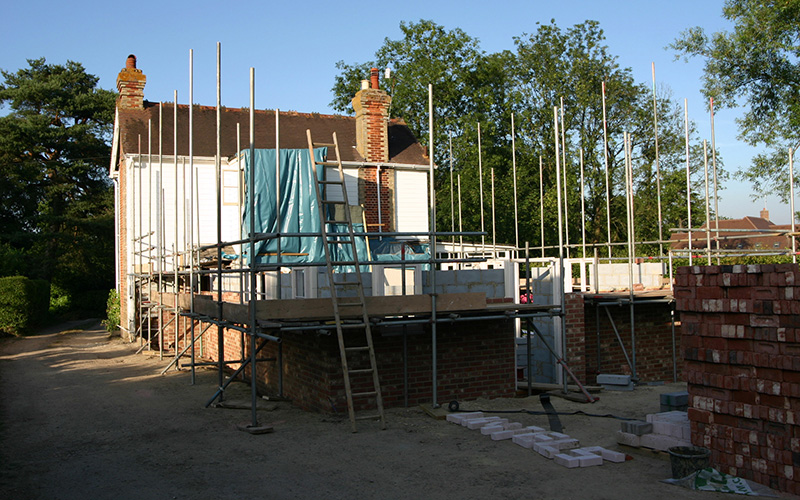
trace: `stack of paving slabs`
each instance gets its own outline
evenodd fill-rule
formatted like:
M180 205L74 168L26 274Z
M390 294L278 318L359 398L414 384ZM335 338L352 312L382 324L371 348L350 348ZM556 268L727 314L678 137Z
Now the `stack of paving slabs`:
M472 430L480 430L481 434L488 436L495 441L511 440L514 444L530 449L562 466L570 468L595 466L602 465L604 460L612 462L625 462L626 454L609 450L599 446L581 447L579 441L565 434L546 430L540 427L534 426L523 427L521 423L511 422L506 418L494 416L487 416L482 412L470 412L468 413L452 413L447 415L447 421L455 424L459 424Z
M617 432L617 440L619 444L635 447L648 448L661 451L668 451L670 447L685 446L692 446L691 439L691 428L686 411L671 411L646 415L646 421L622 421L621 430Z

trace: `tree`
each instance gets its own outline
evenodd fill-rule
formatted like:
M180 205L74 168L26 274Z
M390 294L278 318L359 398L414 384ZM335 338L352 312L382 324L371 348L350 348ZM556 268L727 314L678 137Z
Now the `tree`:
M685 57L699 57L705 60L703 94L713 99L717 108L735 108L743 101L747 109L743 117L737 120L741 138L750 145L767 147L771 151L757 155L747 169L738 173L741 178L751 181L754 188L754 197L776 194L788 200L787 151L789 147L796 147L800 138L800 95L797 91L800 80L800 43L800 0L726 0L722 15L734 24L733 31L708 34L700 27L693 27L683 32L671 46Z
M647 222L638 227L637 240L658 239L655 186L652 94L648 86L635 83L629 69L620 68L604 42L603 32L593 20L563 30L553 22L539 26L534 34L515 37L515 50L486 54L475 39L458 29L449 31L429 21L402 24L403 40L386 40L376 54L376 60L363 64L338 64L343 73L335 80L333 105L345 112L359 80L365 77L370 66L391 66L398 78L388 87L393 96L392 115L403 117L420 140L428 142L428 81L434 84L435 141L434 160L440 166L437 177L437 210L439 227L451 227L448 135L452 135L454 170L461 175L464 230L479 230L483 214L485 231L491 231L490 178L494 170L498 242L515 242L511 135L511 114L515 116L520 242L529 241L536 247L541 239L539 219L540 197L545 205L545 245L557 243L557 201L553 113L554 106L564 105L568 205L569 217L565 224L572 244L581 237L580 211L581 205L579 149L583 148L586 179L587 240L599 243L607 242L606 219L606 193L601 84L607 82L608 141L612 241L626 241L623 132L631 132L637 220ZM685 166L682 113L666 94L658 99L660 121L659 148L663 181L673 184L672 192L680 193L680 173ZM481 128L481 158L483 180L478 175L478 122ZM539 192L539 156L544 160L544 190ZM678 219L663 216L665 228L680 226ZM671 206L685 207L685 197L670 197ZM480 183L484 188L484 213L480 214ZM695 211L693 225L697 225L705 214ZM664 210L664 214L676 216L680 210ZM693 160L693 171L703 164Z
M0 186L0 244L5 254L14 255L25 252L24 267L6 271L46 279L67 292L108 287L113 283L113 193L106 171L110 152L109 144L115 99L113 92L97 88L98 78L87 73L80 63L69 61L64 65L51 65L43 58L28 60L29 66L15 72L1 71L3 81L0 85L0 104L10 111L0 119L0 167L4 181Z

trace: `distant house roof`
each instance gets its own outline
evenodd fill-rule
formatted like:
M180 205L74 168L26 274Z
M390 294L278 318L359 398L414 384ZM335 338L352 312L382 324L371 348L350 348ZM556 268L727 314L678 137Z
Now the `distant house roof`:
M731 219L719 220L719 229L727 230L718 233L719 249L760 249L764 250L771 249L786 249L791 248L791 237L785 234L765 236L757 236L761 234L767 234L771 231L784 232L791 229L791 225L775 225L770 220L760 217L747 216L741 219ZM705 249L707 244L706 225L692 229L692 249ZM688 232L672 233L670 246L673 250L688 249ZM716 249L715 237L716 233L711 231L711 247ZM710 226L712 229L716 228L716 222L712 221ZM762 233L754 232L759 229Z
M342 161L364 162L356 148L356 117L280 111L279 116L280 148L307 148L306 130L310 129L314 142L332 143L332 132L337 134ZM174 104L170 103L159 104L144 101L144 109L119 109L119 146L122 154L137 154L140 150L145 155L148 150L148 123L150 123L150 146L153 154L158 154L159 144L159 108L163 125L161 140L161 151L163 155L173 155L173 126ZM429 161L424 148L402 120L394 119L388 125L389 163L415 165L428 165ZM220 137L222 158L228 158L237 155L237 124L240 124L239 142L242 149L249 148L249 109L222 108L220 115L221 128ZM216 153L216 109L212 107L195 105L193 113L193 156L213 157ZM271 110L255 110L254 115L255 127L255 147L271 149L275 147L275 112ZM189 106L179 104L177 109L178 115L178 155L189 156Z

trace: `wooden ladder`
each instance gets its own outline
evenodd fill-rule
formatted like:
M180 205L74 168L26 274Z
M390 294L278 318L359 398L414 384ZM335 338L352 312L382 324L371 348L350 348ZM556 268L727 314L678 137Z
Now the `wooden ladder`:
M312 143L311 130L307 130L308 147L315 180L315 189L319 207L324 251L341 360L349 416L353 432L357 432L356 420L380 420L382 429L386 428L384 410L371 329L366 307L366 303L350 208L336 133L332 136L333 142L328 144ZM373 397L378 414L355 416L354 401L370 401ZM326 147L335 151L335 161L315 161L314 147ZM337 275L341 277L343 273L334 273L338 266L353 266L355 278L337 279ZM329 187L340 187L341 198L333 201L329 196ZM334 167L334 179L326 180L326 167ZM347 232L335 231L336 225L345 226ZM368 352L369 366L365 366L363 355ZM348 336L349 345L345 341L345 330L351 332ZM353 392L354 380L358 385L358 392ZM317 167L323 167L322 176L318 175ZM342 319L343 311L348 320ZM351 296L354 289L357 297ZM363 336L355 335L362 331Z

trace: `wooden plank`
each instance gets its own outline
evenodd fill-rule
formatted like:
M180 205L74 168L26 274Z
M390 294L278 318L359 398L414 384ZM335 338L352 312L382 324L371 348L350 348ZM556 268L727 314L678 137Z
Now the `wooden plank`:
M291 320L306 320L329 319L333 318L333 309L330 297L313 299L278 300L258 301L256 305L257 319L266 320L284 319ZM366 297L366 309L369 317L382 317L431 313L431 297L427 294L422 295L398 296ZM485 293L464 293L462 294L437 294L437 312L472 311L486 309ZM350 318L360 316L360 307L340 303L340 312L342 317Z
M222 317L226 320L234 323L245 324L249 323L249 308L247 304L243 304L224 302L223 305ZM218 319L218 308L217 303L212 297L205 295L195 295L194 300L194 309L195 313L213 318ZM187 295L180 295L181 308L185 311L190 310L190 297Z

